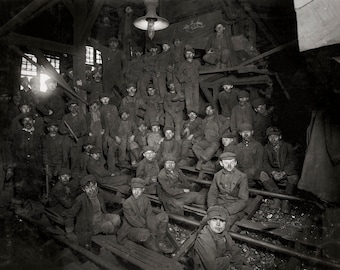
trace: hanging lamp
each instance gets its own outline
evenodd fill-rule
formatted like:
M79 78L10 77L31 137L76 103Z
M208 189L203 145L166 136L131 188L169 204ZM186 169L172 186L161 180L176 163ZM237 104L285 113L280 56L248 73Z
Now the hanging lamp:
M144 0L144 3L146 7L146 11L147 11L145 16L140 17L134 21L134 26L139 29L143 30L147 30L149 38L152 40L155 34L155 31L163 30L169 26L169 24L168 20L157 15L156 11L158 4L158 0Z

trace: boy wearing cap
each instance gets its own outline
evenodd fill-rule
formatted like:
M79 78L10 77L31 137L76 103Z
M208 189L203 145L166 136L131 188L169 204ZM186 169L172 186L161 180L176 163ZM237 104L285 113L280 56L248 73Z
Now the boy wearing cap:
M159 163L160 167L161 165L162 167L165 160L164 158L169 154L175 157L177 163L180 159L181 148L181 144L180 141L176 140L174 136L174 128L170 126L166 126L163 130L165 136L163 141L161 143L158 151L157 152L156 159Z
M224 25L220 22L215 25L215 32L210 37L208 41L205 49L206 53L203 57L204 61L212 65L216 65L217 68L224 68L236 65L237 64L236 59L235 53L232 48L233 48L232 42L230 36L231 38L231 33L226 33L226 29Z
M171 80L170 79L167 83L167 84L169 91L165 94L164 99L165 122L165 126L174 126L175 132L175 136L176 140L180 140L181 137L180 132L181 134L181 129L183 118L183 111L185 107L184 98L183 96L183 100L175 100L174 102L174 98L177 96L177 92L175 87L175 83Z
M144 195L145 183L143 179L139 178L132 178L131 183L132 195L123 202L123 211L124 215L123 224L117 235L118 235L117 241L124 244L124 239L127 238L132 241L141 244L147 248L157 252L168 253L172 253L173 248L169 247L165 240L169 220L168 215L164 212L159 213L156 215L153 213L150 200Z
M109 47L103 46L97 41L93 39L89 38L90 45L99 50L100 50L102 56L103 62L103 80L104 92L111 93L114 91L114 87L117 87L121 95L124 96L125 94L123 90L124 89L122 83L123 82L122 75L122 71L126 64L127 60L125 55L123 51L119 49L119 42L116 37L112 37L108 39L108 43Z
M143 98L137 96L136 93L137 91L136 84L130 82L127 86L126 90L128 95L123 98L121 103L120 105L120 109L125 108L129 108L130 113L130 117L136 122L139 118L144 118L144 115L146 107L145 103L143 99Z
M17 130L21 130L22 129L22 125L20 121L21 118L25 115L31 114L34 115L34 127L37 133L41 135L44 135L44 123L43 119L33 112L34 111L32 107L27 100L23 100L19 103L18 107L20 112L20 114L14 117L11 121L11 123L10 130L12 134L16 132Z
M165 162L164 164L164 168L159 172L158 177L159 184L157 188L157 192L160 200L165 208L166 212L182 215L184 215L184 205L189 205L193 203L203 205L206 203L206 190L202 189L198 192L194 191L195 189L195 184L189 183L184 174L180 169L176 167L176 159L173 155L169 155L164 158Z
M199 111L199 72L201 68L200 62L196 59L194 59L195 51L190 45L185 45L185 56L186 60L181 63L176 74L177 79L181 84L184 90L185 102L187 111L193 110L197 112Z
M298 162L293 149L292 145L283 140L282 137L281 130L272 126L267 128L266 133L269 142L264 147L264 151L263 166L260 175L260 180L267 191L281 193L277 185L279 183L287 185L283 194L292 195L299 180L298 169ZM282 205L282 212L289 214L290 212L290 206L288 200L283 200ZM272 205L270 206L272 209L276 209L280 208L281 203L279 199L275 198Z
M98 97L100 97L101 105L99 109L101 114L101 123L104 130L103 138L103 147L102 145L103 152L108 162L108 168L112 171L116 169L115 164L115 152L114 152L110 152L110 145L114 144L116 134L118 119L119 121L119 114L116 106L110 103L110 95L107 93L103 93ZM111 148L112 151L115 149Z
M163 98L156 94L156 89L153 84L149 84L147 90L148 95L144 98L145 104L145 110L144 119L148 127L149 126L150 126L152 122L157 121L162 125L164 125L164 115L163 102Z
M90 159L91 159L91 155L90 153L91 149L95 147L92 143L87 141L83 146L83 151L80 156L80 175L82 175L83 176L87 174L87 164Z
M104 147L103 146L103 135L105 131L102 126L101 115L101 113L99 109L100 107L100 101L96 99L89 101L89 112L85 115L88 128L88 136L87 140L89 141L96 146L100 148Z
M63 137L58 133L59 125L59 121L55 120L51 120L47 125L48 133L44 136L42 138L43 163L45 170L46 174L50 177L56 177L63 163L63 155L62 151Z
M267 128L271 126L272 124L272 118L271 114L267 109L266 104L264 99L260 98L253 100L252 105L253 107L255 112L256 112L254 116L254 138L263 145L267 142L267 138L266 133Z
M43 169L42 166L42 147L40 134L35 131L34 122L34 114L24 114L21 118L22 129L16 131L11 138L11 148L13 156L13 163L16 164L14 170L14 186L17 197L21 199L38 199L40 195L42 195L43 182L42 173Z
M156 122L151 123L151 132L148 132L147 135L147 145L151 146L154 150L156 153L159 149L160 145L164 139L161 132L159 122L155 121Z
M198 116L197 112L193 111L189 111L188 114L188 120L184 121L183 128L181 132L182 138L182 144L181 159L179 163L178 162L178 166L184 166L191 165L192 161L191 157L195 157L195 155L192 150L192 146L201 139L203 135L202 130L202 118L198 117Z
M229 128L229 120L221 115L217 115L215 108L211 105L209 103L206 107L206 116L202 123L202 132L203 134L201 140L195 143L192 148L198 160L196 167L197 170L201 170L203 164L209 161L220 147L221 142L220 140L223 135Z
M140 161L141 157L141 152L143 148L147 145L147 127L145 121L141 119L139 119L137 124L137 128L134 135L129 142L130 153L131 165L134 167L138 166L138 162Z
M251 269L243 265L245 259L241 254L241 250L232 239L229 233L225 229L227 218L224 207L218 206L212 206L207 211L207 215L203 220L203 229L199 233L196 239L194 247L194 257L195 269L205 270L216 269Z
M168 71L168 65L172 66L173 61L172 57L172 53L170 49L171 48L170 44L171 43L167 41L163 41L162 44L162 52L158 55L155 67L156 75L156 80L154 83L157 87L159 91L159 96L163 99L167 92L166 79L167 81L168 75L167 77Z
M38 111L44 116L45 120L54 119L61 120L65 113L66 109L66 101L64 97L64 93L63 90L58 87L57 86L57 82L53 79L49 79L45 81L47 88L46 93L37 106L36 106Z
M226 117L229 118L231 117L231 112L234 107L238 104L238 93L239 89L235 88L230 80L226 79L222 84L222 91L219 92L218 96L218 100L221 110L221 114Z
M130 111L128 107L123 107L120 111L121 117L118 123L118 125L117 134L115 138L116 146L118 150L118 162L122 165L128 165L128 155L130 155L130 150L131 150L129 146L134 140L135 135L134 135L137 129L135 122L133 120L130 115Z
M58 173L58 180L51 190L51 199L48 205L52 210L63 216L66 209L70 209L73 205L79 190L79 181L71 180L71 171L67 168L61 168Z
M99 99L100 94L102 94L104 90L102 79L102 70L101 66L97 66L92 72L91 70L91 78L89 82L84 86L84 90L86 91L88 95L87 98L88 100L92 100ZM78 82L77 80L78 87L82 87L82 83L80 79Z
M220 155L219 159L219 163L222 168L223 169L214 174L214 177L207 196L207 203L208 207L216 205L222 206L225 210L228 217L227 230L229 230L233 223L241 218L249 197L248 183L247 176L236 168L237 162L235 153L229 152L225 152Z
M254 119L254 111L251 105L248 101L249 99L249 94L246 90L242 90L238 92L238 105L234 106L231 112L230 126L232 134L233 134L236 138L238 133L239 127L242 123L248 123L253 125Z
M82 145L83 147L85 137L88 133L88 129L86 121L84 114L80 112L80 108L78 100L71 100L68 104L68 108L70 113L64 115L61 121L59 126L59 130L60 134L64 135L64 141L62 146L63 152L63 157L64 167L70 167L72 172L76 168L80 169L79 158L82 151ZM66 124L69 126L67 128Z
M119 194L115 195L111 193L104 192L97 187L97 183L95 177L92 175L86 175L80 181L80 186L83 191L76 199L72 207L65 212L66 219L65 222L65 227L66 233L70 234L74 231L77 236L80 245L90 249L91 245L91 236L101 233L106 234L115 234L120 226L121 222L119 215L115 214L106 213L106 203L120 204L124 201Z
M253 134L254 133L252 124L246 123L242 123L239 127L239 133L242 139L242 141L236 145L235 151L236 157L237 162L238 160L238 169L242 172L246 174L248 179L248 185L252 188L255 184L255 180L259 180L260 173L262 168L264 151L262 145L254 139Z
M90 154L91 158L87 164L87 172L95 176L99 184L110 184L122 193L127 194L129 191L129 186L128 186L131 177L127 175L121 175L115 172L113 172L105 168L105 161L102 157L101 148L95 147L90 150Z
M157 194L156 190L157 180L158 175L160 170L158 163L156 159L156 154L152 147L150 146L145 146L143 149L142 154L144 158L139 162L136 173L136 177L138 177L142 178L145 182L145 189L144 193L149 194Z

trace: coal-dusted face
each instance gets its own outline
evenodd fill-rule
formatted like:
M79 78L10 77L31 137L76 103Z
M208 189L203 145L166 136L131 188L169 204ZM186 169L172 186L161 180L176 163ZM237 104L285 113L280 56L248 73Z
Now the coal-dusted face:
M220 219L214 218L211 219L207 222L212 231L219 234L220 232L221 234L224 230L226 225L226 221Z

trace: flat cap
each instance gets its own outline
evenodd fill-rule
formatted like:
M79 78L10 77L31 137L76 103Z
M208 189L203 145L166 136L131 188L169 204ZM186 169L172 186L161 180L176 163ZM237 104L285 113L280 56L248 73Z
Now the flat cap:
M165 126L163 129L164 134L167 130L169 130L173 132L174 132L174 127L170 126Z
M89 107L90 106L96 103L98 105L100 105L100 101L97 99L91 99L88 103Z
M30 118L34 120L35 119L35 115L32 113L22 113L19 119L20 122L21 120L21 122L26 118Z
M281 135L281 130L279 128L275 127L268 127L266 131L266 136L275 135Z
M127 84L127 89L132 88L130 87L136 88L136 83L132 82L131 82Z
M219 156L220 161L221 160L231 160L236 158L236 157L235 153L229 152L225 152L223 153Z
M154 121L152 122L151 123L151 127L154 126L160 126L159 122L158 121Z
M47 127L51 126L55 126L58 127L60 123L59 120L55 119L53 119L49 121L46 125Z
M253 108L256 108L261 105L265 105L266 104L264 99L262 98L257 98L259 99L255 99L252 103Z
M58 173L59 176L64 175L71 175L71 170L67 168L61 168Z
M238 129L239 131L240 132L245 131L249 131L253 130L253 125L249 123L244 123L240 124Z
M137 178L132 178L131 181L131 188L144 188L145 186L145 181L141 178L135 177Z
M144 153L150 151L155 152L154 148L152 146L146 145L148 146L144 146L142 152L143 155Z
M172 80L168 80L167 83L166 83L168 87L172 84L174 84L174 81Z
M90 150L90 154L102 153L102 150L98 147L94 147Z
M87 175L82 178L81 178L80 182L80 186L82 187L87 186L89 182L96 183L97 183L95 176L90 174L91 175Z
M76 104L79 105L79 101L75 99L71 99L70 102L69 100L67 104L68 106L72 104Z
M99 98L101 98L105 97L110 98L111 96L111 94L107 92L104 92L99 94Z
M177 160L173 154L167 154L166 156L165 154L164 161L172 161L176 162Z
M208 220L215 219L219 219L225 221L226 221L227 218L226 209L221 206L211 206L207 211L207 218Z
M126 106L122 106L124 107L120 108L119 113L122 114L125 112L125 113L129 114L130 113L130 109Z
M247 91L243 90L242 90L238 92L238 98L246 97L249 98L249 93Z
M195 53L195 51L192 46L187 44L187 46L186 44L184 50L185 52L189 51L193 53Z

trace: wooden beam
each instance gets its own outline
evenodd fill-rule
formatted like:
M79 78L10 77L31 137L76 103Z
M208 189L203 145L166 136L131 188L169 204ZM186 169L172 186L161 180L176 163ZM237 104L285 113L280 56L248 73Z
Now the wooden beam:
M75 16L75 10L74 5L72 1L73 0L63 0L63 3L73 17Z
M76 48L81 52L77 56L73 57L73 66L74 78L79 79L84 82L86 81L85 72L85 54L86 36L84 36L84 26L87 22L88 8L88 0L74 0L74 7L76 12L74 17L73 30L74 35L73 38L73 43ZM87 92L80 89L79 94L82 98L82 99L86 100L87 96ZM86 106L81 106L82 111L86 113ZM89 27L89 23L88 25L87 27Z
M59 2L61 1L59 0L50 0L47 4L41 7L25 19L24 23L26 23L31 20L35 18L41 13L53 6Z
M85 100L77 94L74 91L64 79L55 69L45 57L43 53L37 48L31 47L33 48L30 48L33 53L37 58L39 63L44 67L46 72L54 79L58 82L58 84L62 86L67 92L85 104L87 104L86 100Z
M50 1L51 0L34 0L23 9L11 19L4 25L0 28L0 36L2 36L13 30L16 26L24 22L27 22L27 20L33 14L39 9Z
M218 69L206 70L200 71L200 75L207 74L218 73L225 72L236 71L240 69L244 66L252 63L270 55L280 51L294 45L295 44L297 44L297 40L293 40L293 41L287 43L279 46L261 54L260 54L241 63L237 66L227 68L223 69Z
M84 40L88 37L91 30L95 22L104 3L104 0L95 0L93 4L89 14L88 13L87 19L84 26L83 27L82 32L80 35L82 40Z
M46 50L48 50L56 52L65 53L74 55L78 55L80 52L73 47L75 46L60 43L43 39L39 38L36 38L19 34L13 33L9 34L9 38L12 42L23 46L34 47Z
M242 66L247 65L251 63L259 60L270 55L280 51L289 47L295 44L297 44L297 40L293 40L293 41L287 43L274 48L268 51L258 55L252 58L251 58L244 62L239 65Z

